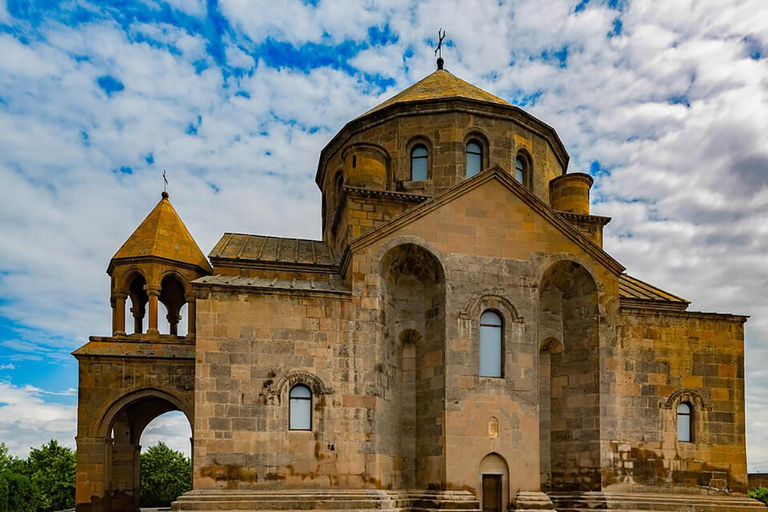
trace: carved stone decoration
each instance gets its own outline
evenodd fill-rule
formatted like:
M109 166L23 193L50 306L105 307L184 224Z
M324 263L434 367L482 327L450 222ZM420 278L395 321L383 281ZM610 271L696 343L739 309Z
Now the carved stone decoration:
M333 390L325 385L323 381L315 375L308 372L300 371L288 373L282 377L272 386L268 387L268 403L272 405L279 405L281 402L281 397L284 391L290 389L297 384L302 384L310 388L314 396L327 395L332 394Z
M499 422L497 418L491 417L488 423L488 438L499 438Z

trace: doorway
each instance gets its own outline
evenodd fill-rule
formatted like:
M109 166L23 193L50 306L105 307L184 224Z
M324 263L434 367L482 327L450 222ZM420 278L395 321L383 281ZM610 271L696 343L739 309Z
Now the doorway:
M502 475L492 474L484 474L482 477L482 487L483 491L482 500L482 508L483 512L502 512Z

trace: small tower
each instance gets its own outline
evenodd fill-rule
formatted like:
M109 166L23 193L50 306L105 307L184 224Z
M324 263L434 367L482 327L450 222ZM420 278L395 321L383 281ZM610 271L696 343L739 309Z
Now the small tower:
M159 303L164 305L168 313L166 317L169 326L168 331L161 333L176 336L181 319L180 312L184 304L188 305L188 320L187 339L194 339L195 327L195 300L190 283L195 279L212 273L212 268L170 202L168 193L164 191L160 201L111 259L107 272L111 278L111 302L113 310L112 336L156 337L161 334L158 324ZM130 300L132 321L131 330L126 330L126 300ZM148 317L146 332L144 328L144 316Z

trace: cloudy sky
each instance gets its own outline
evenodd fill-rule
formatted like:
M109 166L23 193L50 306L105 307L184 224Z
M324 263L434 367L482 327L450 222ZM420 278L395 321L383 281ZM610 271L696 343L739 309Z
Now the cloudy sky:
M590 172L596 179L593 213L612 216L604 246L635 275L694 301L691 309L752 315L746 331L749 469L768 471L768 4L765 0L547 0L490 1L444 0L430 2L396 1L116 0L110 1L0 0L0 411L0 437L17 456L53 437L74 447L77 366L70 352L86 342L88 336L110 332L109 283L105 270L112 255L160 198L163 168L169 173L171 199L205 253L224 231L316 238L320 237L320 197L313 180L319 151L344 123L434 70L433 46L438 27L447 29L446 67L455 74L522 107L556 128L572 157L570 171ZM188 451L189 426L173 415L159 418L145 434L144 446L162 438Z

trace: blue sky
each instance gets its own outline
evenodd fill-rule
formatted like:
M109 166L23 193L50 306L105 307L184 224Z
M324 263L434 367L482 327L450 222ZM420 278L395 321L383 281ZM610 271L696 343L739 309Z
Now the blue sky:
M54 436L73 446L77 377L76 361L69 354L91 336L110 332L109 283L105 270L111 256L159 199L162 169L167 169L172 201L205 253L225 231L318 238L320 197L313 180L320 149L344 123L433 71L437 28L447 29L446 67L455 74L526 109L557 129L572 158L570 169L595 175L594 212L614 217L606 232L606 248L634 274L693 301L692 309L752 314L747 330L747 386L750 468L768 471L768 269L768 4L761 0L709 2L551 0L545 10L534 0L488 2L326 1L35 1L0 0L0 234L0 438L18 455ZM166 418L151 429L152 435L186 442L185 426Z

